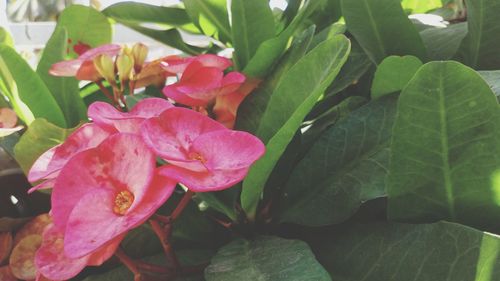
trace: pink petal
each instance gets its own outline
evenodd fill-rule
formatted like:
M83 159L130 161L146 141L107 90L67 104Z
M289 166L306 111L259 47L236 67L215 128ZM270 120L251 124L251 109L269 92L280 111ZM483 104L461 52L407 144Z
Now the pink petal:
M115 129L120 132L131 133L138 133L140 126L145 119L157 116L165 110L174 107L171 103L164 99L158 98L150 98L139 101L131 111L127 113L119 111L108 103L100 102L95 102L91 104L88 110L88 115L93 121L101 126Z
M152 178L155 167L155 158L153 154L144 143L140 137L132 134L118 133L108 138L97 147L79 153L69 160L58 176L52 194L52 213L55 224L59 227L64 228L72 210L78 201L90 191L97 188L111 191L124 190L130 190L134 195L135 199L131 209L141 200Z
M164 95L169 98L175 101L176 103L194 107L195 106L205 106L207 105L207 101L199 99L192 98L191 96L179 91L178 89L178 85L177 84L174 84L163 87L163 91Z
M125 237L125 234L118 236L114 239L110 241L106 244L91 254L89 255L89 259L87 265L92 266L99 266L101 265L114 255L114 254L118 248Z
M248 172L248 168L237 170L215 170L208 172L197 172L172 165L167 165L160 168L162 175L173 179L183 184L190 190L196 192L208 192L217 191L229 188L242 180Z
M92 60L96 57L100 55L107 55L112 57L116 55L118 55L121 50L121 46L116 44L106 44L89 50L80 55L78 59L83 60Z
M204 166L189 158L189 149L195 139L202 134L213 131L223 130L227 130L223 125L198 112L184 108L173 108L164 112L158 117L150 119L144 122L141 130L143 138L148 146L159 156L168 161L177 161L175 165L182 165L183 161L187 166L184 167L194 169L190 165L196 165L196 170L204 170Z
M185 71L185 70L189 63L191 63L194 59L194 57L182 57L174 55L173 56L169 56L164 58L162 63L161 64L162 68L167 71L171 73L178 74L180 74Z
M190 152L199 154L206 160L205 165L210 171L215 170L237 170L249 167L265 153L265 145L256 137L246 132L227 130L221 130L219 131L209 132L199 136L193 143Z
M49 70L49 73L54 76L58 76L69 77L76 76L77 73L84 61L85 60L77 59L73 59L75 60L71 60L63 61L53 64Z
M0 108L0 129L4 129L13 128L16 126L18 119L16 114L12 109L8 108Z
M75 78L79 80L93 81L97 81L101 79L102 77L100 73L97 70L92 60L88 60L90 61L85 61L83 62L78 70L75 75Z
M138 201L134 201L135 208L129 209L125 215L118 215L113 212L113 209L116 193L110 190L101 189L97 189L90 192L78 202L71 214L66 228L65 239L65 251L68 256L73 257L80 257L89 254L112 239L127 232L129 230L138 226L148 219L171 195L175 187L176 182L163 176L157 175L150 186L144 188L146 191L145 196ZM93 207L89 211L89 206Z
M53 178L57 176L57 172L66 164L69 159L77 153L97 146L105 139L113 133L108 130L103 129L95 124L90 123L82 126L70 135L64 143L53 148L47 151L37 159L29 171L28 178L31 183L46 178Z
M196 57L195 59L200 62L203 66L208 67L213 67L217 68L221 70L224 70L232 65L232 61L228 59L223 57L211 54L204 54Z
M212 67L205 67L197 61L192 61L194 62L190 63L184 72L179 82L177 82L178 88L181 91L186 93L200 91L207 91L216 88L220 87L222 82L223 77L223 73L220 69Z
M68 280L75 276L85 268L89 259L89 255L81 258L75 259L68 258L64 253L63 248L63 234L53 225L49 225L44 232L42 244L35 256L35 263L38 271L46 277L52 280Z
M246 76L238 72L230 72L223 78L222 83L222 87L219 92L218 95L224 95L232 93L239 89L241 85L245 82L246 78Z
M53 188L53 187L55 183L55 178L50 179L46 180L39 184L33 187L28 190L28 194L30 194L36 191L40 190Z
M225 125L227 128L232 129L234 126L236 119L237 112L238 108L241 103L246 97L238 91L237 91L230 94L222 95L217 96L215 104L213 108L214 113L217 121Z

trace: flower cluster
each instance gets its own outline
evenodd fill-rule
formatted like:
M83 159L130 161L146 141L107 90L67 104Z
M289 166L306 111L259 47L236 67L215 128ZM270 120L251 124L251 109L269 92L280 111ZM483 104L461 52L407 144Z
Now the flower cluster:
M102 102L95 102L88 108L88 115L91 122L80 127L69 136L65 142L45 152L33 165L28 175L29 181L39 183L32 190L53 187L51 201L51 215L53 223L45 229L41 246L36 255L36 265L40 274L52 280L65 280L77 275L86 265L100 265L112 255L128 231L145 222L171 195L179 182L192 192L209 192L229 188L243 179L253 163L263 155L265 148L261 141L249 133L232 130L203 113L184 107L177 107L167 100L159 98L148 98L140 101L129 111L120 111L127 106L112 105ZM138 45L124 51L115 45L108 45L85 52L77 59L59 63L53 66L51 73L59 75L72 75L94 81L104 79L119 90L113 94L116 102L124 101L121 95L123 88L110 80L115 79L117 68L120 85L130 80L134 83L147 83L145 77L164 77L174 73L182 78L175 84L166 86L164 90L166 95L184 105L207 108L217 103L217 99L237 90L245 80L244 75L234 72L224 75L223 70L230 66L230 61L217 56L207 55L187 59L171 57L143 64L145 59L144 48Z

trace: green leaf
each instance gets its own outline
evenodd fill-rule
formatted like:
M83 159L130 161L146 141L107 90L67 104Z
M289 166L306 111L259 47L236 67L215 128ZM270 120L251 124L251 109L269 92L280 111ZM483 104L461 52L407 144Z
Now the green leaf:
M307 17L317 9L321 3L321 1L308 1L306 5L299 11L297 15L284 31L282 31L279 35L264 42L260 45L255 54L243 70L245 74L251 77L264 77L272 70L273 66L284 53L291 38L299 27L307 18Z
M271 74L251 95L247 97L241 105L238 110L236 125L236 129L255 133L258 128L265 110L268 104L270 98L284 74L305 55L312 41L315 30L314 25L305 31L293 41L292 45Z
M370 103L356 110L325 131L319 138L291 173L283 192L278 211L280 221L312 226L327 225L342 222L351 216L363 202L380 197L385 195L386 178L389 159L389 144L396 111L396 97L390 96Z
M414 14L425 13L431 10L433 10L442 7L442 3L441 0L424 0L426 1L418 0L402 0L401 3L404 9L409 9Z
M380 0L376 1L368 0L341 0L342 9L348 29L354 36L371 59L378 64L386 57L390 55L414 55L422 60L426 60L426 51L422 41L417 31L405 14L398 0Z
M52 64L64 60L67 46L67 33L65 28L56 27L56 29L47 43L43 52L39 63L36 72L44 82L61 109L65 117L66 123L69 127L73 127L77 125L81 122L87 119L87 109L82 99L79 95L79 88L78 81L72 77L57 77L49 74L49 70Z
M0 44L4 44L9 46L12 47L14 46L14 43L11 35L4 27L0 27Z
M190 32L195 32L198 30L192 23L185 9L182 8L157 6L143 3L129 2L117 3L110 6L103 10L102 13L108 17L110 17L119 22L134 25L155 24L164 27L177 27Z
M465 64L475 69L488 70L498 69L500 66L500 54L497 50L500 41L497 36L500 31L500 17L497 16L500 12L500 0L466 0L468 32L462 43L460 50L460 55Z
M500 215L499 175L500 151L500 115L499 106L496 98L484 80L473 70L459 63L451 62L432 62L422 66L401 94L398 105L398 112L393 131L388 186L389 203L388 214L391 219L416 222L446 219L476 226L497 226Z
M401 57L397 56L389 56L379 64L375 73L371 89L371 95L373 99L392 93L398 92L402 90L422 65L422 62L417 58L413 56L405 56Z
M446 60L450 59L455 56L458 50L463 39L467 33L467 23L460 23L456 24L452 24L445 28L438 27L434 28L429 28L419 32L426 47L430 60Z
M92 8L80 5L72 5L62 11L59 16L57 25L60 27L65 27L67 32L68 40L68 55L73 58L78 56L74 48L79 44L85 44L94 47L105 44L110 43L112 38L112 27L108 20L103 14Z
M275 35L275 28L274 17L269 4L268 0L255 0L251 1L241 0L233 0L231 3L232 25L232 39L235 51L234 53L236 65L239 70L245 67L250 59L254 56L259 46L265 41L274 37Z
M500 97L500 71L478 71L482 78L487 82L491 89L497 97Z
M63 142L74 129L64 129L54 125L43 119L37 119L32 122L28 129L22 136L14 148L15 159L21 167L25 173L27 173L37 158L47 150Z
M212 260L210 265L205 269L205 277L207 281L232 281L236 280L245 281L313 281L330 280L328 274L316 260L308 245L304 242L299 240L291 240L267 236L262 236L252 241L240 239L234 241L220 249Z
M312 238L312 247L319 260L329 272L333 280L352 281L366 280L375 281L400 281L404 280L423 281L435 280L472 281L487 281L500 280L500 241L498 236L473 229L462 225L445 222L420 225L383 223L372 223L347 226Z
M344 35L338 35L323 42L303 57L284 74L270 98L266 109L259 124L256 135L266 144L266 154L254 164L244 182L241 198L243 208L252 220L254 218L261 193L273 168L300 126L304 118L334 79L347 59L350 49L350 42Z
M214 37L223 42L226 43L231 41L231 29L229 23L229 19L227 5L227 0L206 0L202 1L196 0L183 0L184 5L189 16L196 26L205 34L209 36Z
M20 55L13 49L6 45L0 44L0 90L9 100L19 117L28 125L36 118L45 118L49 121L59 126L64 127L66 126L64 115L48 89L40 78Z

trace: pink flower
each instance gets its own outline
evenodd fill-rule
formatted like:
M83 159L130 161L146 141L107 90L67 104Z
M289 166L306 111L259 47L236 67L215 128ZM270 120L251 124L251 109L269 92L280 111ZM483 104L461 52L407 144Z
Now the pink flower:
M174 107L171 103L164 99L158 98L148 98L138 102L132 109L130 112L120 112L114 107L107 103L101 102L95 102L91 104L88 110L88 115L94 122L100 126L121 132L132 133L138 133L140 126L146 119L157 116L165 110Z
M205 54L194 57L167 56L163 60L162 67L170 73L178 74L182 74L190 63L194 61L199 62L202 66L207 67L211 67L219 69L224 70L232 65L231 60L223 57L211 54Z
M70 159L61 171L56 181L52 195L52 213L54 224L60 229L64 229L64 254L71 259L83 257L92 253L129 230L138 226L146 220L167 200L174 190L176 183L165 176L159 174L155 167L156 163L154 154L144 143L140 136L124 133L118 133L109 137L98 146L79 153Z
M16 114L12 109L8 108L0 108L0 137L4 137L12 134L23 129L23 126L16 126L18 119Z
M82 151L95 147L115 132L112 130L107 130L100 127L95 124L89 123L91 124L85 124L79 128L68 137L64 143L50 149L44 153L35 161L28 174L28 180L33 183L42 180L46 181L33 188L29 190L30 193L41 188L52 187L59 172L70 159L76 154Z
M176 180L187 186L191 190L197 192L203 192L220 190L230 187L243 179L246 175L250 166L264 154L265 148L262 142L257 138L249 133L230 130L226 128L221 124L197 112L183 108L174 108L164 112L158 117L145 121L142 128L142 135L147 144L161 157L170 164L160 168L160 173L165 176Z
M64 252L64 234L52 224L45 229L41 246L38 250L35 257L35 263L38 273L51 280L69 280L75 276L87 266L99 266L111 257L114 253L123 239L124 235L118 236L93 252L85 256L77 258L69 258Z
M121 49L120 45L112 44L106 44L89 50L80 55L77 59L69 60L60 62L53 64L49 71L50 74L56 76L75 77L79 80L83 80L96 81L100 79L100 76L95 67L93 61L93 59L100 55L117 56Z

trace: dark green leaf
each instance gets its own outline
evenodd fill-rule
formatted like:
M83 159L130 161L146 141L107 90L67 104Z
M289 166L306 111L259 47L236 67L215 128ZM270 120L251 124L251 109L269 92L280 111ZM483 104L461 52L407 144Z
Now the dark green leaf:
M251 58L254 56L259 46L265 41L274 37L275 35L275 28L274 17L270 8L268 0L254 0L250 1L242 0L233 0L231 3L232 25L232 40L235 51L234 50L235 61L238 69L243 69Z
M0 90L9 100L17 114L26 124L30 124L35 118L45 118L58 126L65 127L66 123L62 112L49 90L40 78L20 55L13 49L6 45L0 44Z
M374 223L346 226L341 229L323 234L312 239L313 249L319 260L329 272L333 280L352 281L366 280L373 281L401 281L405 280L422 281L438 280L469 281L487 281L500 280L500 240L497 236L454 223L440 222L441 223L419 225L401 224Z
M75 51L75 45L84 44L93 47L105 44L110 43L112 38L112 30L111 25L106 17L95 9L86 6L78 5L71 5L60 14L58 20L58 26L66 28L68 39L68 53L70 57L77 57L78 55Z
M460 56L467 65L475 69L487 70L498 69L500 66L500 54L497 50L499 43L498 35L500 31L500 17L498 16L500 12L500 0L466 0L468 32L462 43L460 50Z
M202 1L196 0L183 0L187 12L191 19L200 30L205 34L216 38L225 43L231 41L231 35L227 5L227 0L206 0Z
M442 219L447 219L475 226L497 226L500 218L499 184L500 174L499 170L500 156L500 113L497 99L483 79L471 69L456 62L432 62L422 66L401 94L398 105L398 114L394 125L388 183L389 207L388 214L391 219L409 221L432 221Z
M330 280L328 274L316 260L309 247L305 242L298 240L289 240L276 237L263 236L251 241L241 239L234 241L220 249L213 259L210 265L205 269L205 277L207 281L232 281L236 280L245 281L315 281Z
M87 119L87 109L82 99L79 95L79 88L78 81L72 77L56 77L49 74L49 70L52 64L64 60L66 56L67 42L67 33L64 27L56 27L56 29L47 43L42 55L36 71L47 87L63 112L68 127L73 127L77 125L81 122Z
M49 149L63 142L72 131L72 129L64 129L54 125L43 119L37 119L32 122L28 129L22 136L14 148L15 158L25 173L27 173L37 158L43 153Z
M284 74L269 100L267 107L262 116L256 135L266 143L266 155L255 163L244 181L241 199L243 208L252 219L255 214L258 202L265 184L273 168L300 126L304 118L334 79L347 59L350 49L350 42L344 35L337 35L319 45L303 57Z
M389 56L380 63L376 70L371 89L371 95L373 99L389 94L401 91L407 84L417 71L422 65L422 62L417 58L413 56L405 56L401 57L397 56Z
M426 52L422 40L414 26L406 16L400 4L399 0L380 0L376 1L368 0L342 0L342 9L347 25L348 29L354 36L372 60L378 64L386 57L390 55L414 55L422 60L426 60Z
M192 23L190 18L184 8L157 6L143 3L127 2L124 3L117 3L110 6L103 10L102 13L107 16L110 17L119 22L125 22L132 25L155 24L166 27L176 27L181 28L190 32L196 32L197 28Z
M450 59L455 56L458 50L463 39L467 33L467 23L459 23L457 24L449 25L448 27L444 28L439 27L426 29L421 32L419 32L426 47L430 60L446 60Z
M283 192L279 216L281 221L313 226L325 225L342 222L351 216L363 202L385 195L385 181L389 159L389 145L396 109L396 97L390 96L370 103L356 110L324 132L292 172Z

